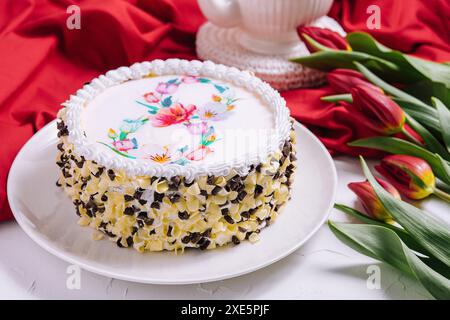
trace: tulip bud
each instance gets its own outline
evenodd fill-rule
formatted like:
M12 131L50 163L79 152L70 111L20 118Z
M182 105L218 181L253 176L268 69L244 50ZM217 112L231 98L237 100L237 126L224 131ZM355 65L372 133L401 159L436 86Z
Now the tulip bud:
M358 119L361 122L371 129L379 133L389 135L403 131L406 118L405 114L398 104L397 104L389 97L380 92L380 91L364 85L358 85L351 90L353 103L350 107L351 110Z
M308 37L312 39L322 45L330 49L350 51L351 49L349 45L345 39L340 35L338 33L331 30L317 27L307 26L300 26L297 30L300 37L307 47L310 53L320 51L308 38Z
M360 85L367 86L382 93L384 93L382 89L372 84L367 81L363 74L357 71L349 69L336 69L327 73L327 78L328 82L333 89L337 93L349 93L353 87Z
M392 219L391 215L386 211L378 198L372 186L367 180L363 182L356 182L348 184L348 186L357 196L361 202L368 216L378 220L385 221L393 220ZM396 188L388 182L384 180L377 178L378 183L388 192L397 199L401 199L400 195Z
M435 192L435 177L431 168L427 162L421 158L405 155L389 155L382 159L381 164L375 167L377 171L381 174L391 183L404 195L412 199L422 199Z

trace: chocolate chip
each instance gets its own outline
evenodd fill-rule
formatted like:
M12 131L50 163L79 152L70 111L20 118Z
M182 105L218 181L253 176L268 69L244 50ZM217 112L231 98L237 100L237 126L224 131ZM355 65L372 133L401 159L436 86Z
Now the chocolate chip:
M222 215L228 215L229 213L229 209L227 208L222 208L221 211Z
M144 191L144 189L138 188L137 187L136 191L135 191L133 196L135 200L136 199L139 200L142 195Z
M106 228L108 224L107 223L102 221L99 225L99 228L105 229Z
M144 223L143 220L139 219L137 219L137 223L139 228L143 228L144 227Z
M90 209L96 207L96 203L95 202L91 197L88 202L85 205L85 207L86 209Z
M234 224L234 222L233 218L229 215L225 215L224 217L225 221L226 221L230 224Z
M65 126L65 125L64 121L58 121L57 124L57 128L58 130L62 130Z
M182 211L178 213L178 217L182 220L186 220L189 219L189 215L186 211Z
M135 212L135 210L134 206L130 206L132 207L127 207L125 208L123 213L126 215L133 216Z
M94 174L95 177L98 178L101 176L104 171L104 167L99 167L97 173Z
M261 170L262 165L260 164L258 164L255 169L257 173L258 171L258 173L262 171Z
M238 229L241 233L245 233L247 230L246 229L242 227L238 227Z
M154 220L153 218L144 218L143 221L144 221L145 225L149 226L153 224Z
M98 212L100 213L104 213L106 209L105 208L104 206L100 206L102 207L98 207Z
M125 193L124 198L125 202L128 202L134 199L134 197L130 195L126 194Z
M190 181L184 180L184 184L186 187L190 187L195 181L194 180Z
M210 185L214 185L215 179L215 177L213 176L208 176L207 179L207 183Z
M62 152L64 152L63 145L63 143L59 143L57 146L57 149Z
M160 209L160 203L155 201L151 203L150 207L156 209Z
M82 160L80 161L75 161L76 166L81 169L83 167L84 163L84 161Z
M184 236L181 240L182 243L186 244L190 242L190 237L191 236L188 235Z
M283 147L282 153L284 156L288 156L290 152L291 148L290 144L289 143L285 143Z
M106 202L108 199L109 198L105 195L107 194L103 194L101 197L101 201Z
M63 136L65 136L69 135L69 132L67 128L63 128L62 130L58 131L57 136L59 138Z
M153 177L155 176L151 177L150 181L152 185L158 178L159 177Z
M297 158L295 154L293 153L291 153L289 157L291 162L293 162L297 160Z
M249 219L250 217L250 215L249 211L245 211L240 213L241 217L245 219Z
M179 186L181 182L181 178L179 176L175 176L170 179L171 183L178 187Z
M150 235L156 234L156 230L154 229L150 231L149 234Z
M262 186L257 184L255 187L254 196L255 198L261 194L263 193L263 189L264 189Z
M141 199L138 200L138 201L141 205L145 205L147 202L147 200Z
M236 237L238 236L233 235L232 238L232 242L236 245L240 244L240 240Z
M128 246L129 247L131 247L132 246L134 242L132 237L130 235L126 240L126 242Z
M173 194L169 196L169 200L173 203L176 203L180 201L181 197L179 194L175 193L176 194Z
M246 197L247 193L245 190L241 190L243 191L240 191L237 197L239 200L240 201L241 201Z
M143 218L148 218L147 213L146 211L140 211L137 216L139 217L137 218L145 219Z
M112 169L108 169L107 174L111 181L115 181L114 180L116 176L113 170Z
M211 236L212 228L208 228L207 230L202 233L203 238L204 237L208 237L209 238Z
M134 235L136 232L137 234L138 228L134 226L133 225L131 234Z
M217 195L220 191L222 188L218 186L215 186L212 190L212 192L211 190L212 195Z
M237 191L239 188L240 183L236 181L233 181L233 180L229 182L228 185L228 186L231 191Z
M158 202L162 202L162 201L164 197L164 193L162 193L154 192L154 201Z
M117 236L113 233L107 230L105 230L104 233L108 235L108 236L112 238L116 237Z
M71 178L72 176L70 173L63 169L62 172L63 176L66 178Z
M172 232L173 228L170 224L168 227L167 234L165 234L169 237L173 236L172 235Z
M198 244L200 249L203 250L207 249L207 248L211 242L210 240L206 238L202 238L197 244Z
M196 243L201 239L201 235L197 232L193 232L195 233L191 233L190 238L192 243Z
M59 187L63 186L59 183L59 180L56 181L56 186Z
M119 238L116 243L119 247L123 248L124 247L121 242L122 238Z
M204 196L207 200L208 197L208 194L206 190L200 190L200 195Z

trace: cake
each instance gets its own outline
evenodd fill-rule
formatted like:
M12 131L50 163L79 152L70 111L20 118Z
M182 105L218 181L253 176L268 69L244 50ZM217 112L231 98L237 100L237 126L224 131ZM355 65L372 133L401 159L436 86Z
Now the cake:
M296 167L295 138L292 119L282 97L266 83L247 72L209 62L171 59L140 63L110 71L86 84L66 101L58 114L58 150L56 162L61 172L56 184L70 197L79 218L78 224L96 229L98 234L105 235L120 247L132 247L138 251L183 250L187 248L211 249L231 243L236 245L245 240L258 242L260 230L274 222L289 198Z

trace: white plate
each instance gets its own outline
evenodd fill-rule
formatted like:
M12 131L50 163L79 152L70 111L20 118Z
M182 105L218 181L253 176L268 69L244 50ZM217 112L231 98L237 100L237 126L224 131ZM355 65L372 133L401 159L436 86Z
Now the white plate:
M58 169L55 163L56 143L56 122L53 121L30 139L18 154L10 170L7 187L9 204L19 225L37 244L58 257L92 272L114 278L144 283L163 284L183 284L215 281L242 275L259 269L286 257L311 237L325 221L333 204L336 190L337 176L333 161L324 147L311 132L301 125L296 124L297 144L299 164L292 192L292 198L275 223L262 231L260 235L261 239L256 245L245 241L238 245L204 251L192 250L177 256L173 252L150 253L140 254L134 250L118 248L115 243L107 240L99 241L91 240L92 229L88 227L83 228L77 225L77 218L71 201L55 184L58 174Z

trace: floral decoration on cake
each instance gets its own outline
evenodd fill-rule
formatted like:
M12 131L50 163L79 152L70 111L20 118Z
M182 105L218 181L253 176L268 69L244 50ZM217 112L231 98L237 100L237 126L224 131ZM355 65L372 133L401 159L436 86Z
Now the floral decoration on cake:
M135 119L123 119L118 129L109 128L107 135L110 143L99 142L118 154L131 159L140 158L163 164L170 163L185 165L193 161L198 161L202 160L214 151L212 147L213 143L219 140L213 122L221 121L229 117L234 109L237 99L233 90L224 84L215 83L210 78L191 76L174 77L164 82L159 82L154 91L144 93L136 103L146 108L147 113ZM150 125L154 127L167 127L175 125L183 125L187 133L195 137L199 142L194 146L185 145L181 147L174 147L170 145L158 145L139 141L134 135L143 125ZM177 101L174 96L180 85L203 84L213 86L216 92L211 96L211 100L200 106ZM133 151L139 149L141 156L136 156Z

